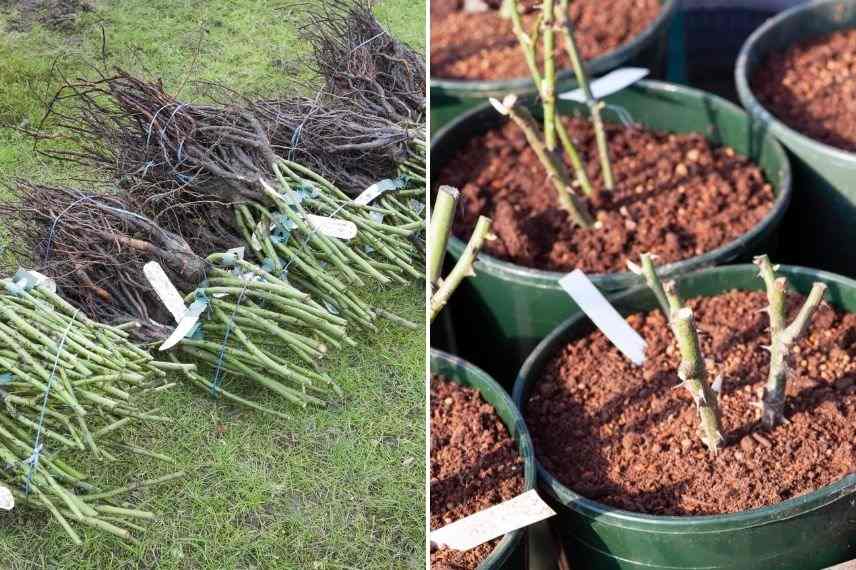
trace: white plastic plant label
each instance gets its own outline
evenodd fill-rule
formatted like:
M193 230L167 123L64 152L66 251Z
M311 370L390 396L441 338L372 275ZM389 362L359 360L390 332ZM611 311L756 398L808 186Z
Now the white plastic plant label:
M356 224L347 220L317 215L307 214L306 218L310 225L317 231L329 237L346 240L353 239L357 234L357 228Z
M56 293L57 289L55 281L48 277L34 270L23 269L19 269L15 276L15 280L24 279L28 288L42 287L52 293Z
M377 198L385 192L397 189L399 186L393 179L385 179L371 185L356 197L353 201L354 204L361 205L367 205Z
M159 351L166 351L178 344L182 340L194 329L202 314L208 306L207 300L196 300L186 311L173 332L169 338L159 347Z
M245 249L244 245L239 247L233 248L226 251L226 255L234 255L237 260L243 261L245 258Z
M853 560L846 562L824 569L825 570L856 570L856 560Z
M530 490L514 498L454 522L430 533L430 538L433 545L460 551L466 551L518 529L526 527L551 517L557 514L540 497L536 490Z
M14 497L11 492L6 486L0 485L0 510L10 511L14 508L15 502Z
M651 72L645 68L626 67L618 69L590 82L590 86L594 99L600 99L621 91L641 80ZM576 101L580 103L586 103L586 98L581 88L576 89L559 95L559 99Z
M166 274L159 263L153 261L146 264L143 269L144 274L151 285L162 302L171 314L177 324L181 321L187 311L187 309L182 296Z
M255 252L261 252L263 248L261 243L257 237L264 231L264 221L258 222L252 235L251 234L250 245Z
M581 270L577 269L560 279L559 284L594 323L620 351L636 365L642 365L645 360L645 341L623 318Z

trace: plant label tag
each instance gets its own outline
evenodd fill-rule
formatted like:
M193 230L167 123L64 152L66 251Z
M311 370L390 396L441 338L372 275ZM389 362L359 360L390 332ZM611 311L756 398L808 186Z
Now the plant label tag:
M161 301L171 314L177 323L181 321L187 311L187 308L180 293L168 277L159 263L153 261L146 264L143 268L144 274Z
M329 237L346 240L350 240L357 236L357 226L353 222L341 219L315 215L307 214L306 218L310 225L317 231Z
M852 560L837 565L826 568L823 570L856 570L856 559Z
M262 235L265 229L263 221L259 221L256 227L250 238L250 245L255 252L262 252L263 247L257 236Z
M651 72L645 68L628 67L618 69L590 82L590 86L594 99L598 100L619 92L641 80ZM581 103L586 103L586 98L581 87L577 89L560 94L559 99L575 101Z
M178 344L182 340L194 329L200 317L208 306L208 300L196 299L186 311L184 315L169 338L159 347L159 351L166 351Z
M0 485L0 509L7 511L11 511L15 507L15 502L14 497L11 492L6 486Z
M237 260L243 261L245 258L245 249L244 245L239 247L233 248L226 251L226 255L234 255Z
M559 284L594 323L621 352L636 365L642 365L645 360L645 341L626 321L616 310L581 270L577 269L560 279Z
M377 198L385 192L397 189L399 185L397 182L391 179L385 179L371 185L360 194L352 202L357 205L367 205Z
M557 514L540 497L534 488L514 498L454 522L437 530L431 532L430 538L433 545L460 551L466 551L518 529L526 527L551 517Z
M15 276L15 281L23 280L26 291L37 287L41 287L55 294L57 290L55 281L48 277L34 270L23 269L19 269Z

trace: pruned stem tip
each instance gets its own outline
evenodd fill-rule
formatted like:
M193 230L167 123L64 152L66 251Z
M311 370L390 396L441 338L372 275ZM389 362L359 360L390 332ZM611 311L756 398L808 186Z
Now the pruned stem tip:
M452 271L441 283L431 299L431 311L430 320L433 321L447 303L452 294L466 277L475 276L474 263L482 247L484 240L488 238L491 222L489 218L481 216L465 249Z
M760 276L764 280L769 304L767 310L770 319L771 339L770 351L771 355L770 370L762 398L762 425L769 430L785 420L784 412L788 377L790 370L788 361L793 346L807 331L814 313L823 300L827 287L824 283L815 282L805 302L795 318L790 324L786 324L786 296L788 285L787 278L776 276L775 269L766 255L755 257L754 263L760 268Z
M643 254L641 269L636 266L645 277L647 284L651 288L669 319L672 330L677 340L681 356L681 362L678 368L678 376L691 394L699 414L701 438L712 454L716 454L724 439L722 435L721 416L718 400L718 391L711 386L708 373L702 352L692 310L684 305L673 280L663 284L657 274L650 254Z

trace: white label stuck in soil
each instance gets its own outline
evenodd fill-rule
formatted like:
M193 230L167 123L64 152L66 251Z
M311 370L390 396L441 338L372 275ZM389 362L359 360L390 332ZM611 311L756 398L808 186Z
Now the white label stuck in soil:
M357 234L357 226L352 222L336 218L307 214L306 219L315 230L329 237L346 240L353 239Z
M146 264L143 269L144 274L151 285L162 302L172 315L177 323L181 321L187 310L187 308L183 300L182 296L166 274L159 263L153 261Z
M598 100L621 91L641 80L651 72L645 68L626 67L616 70L600 78L594 80L590 82L590 87L594 98ZM580 103L585 103L586 99L582 89L579 88L574 90L560 94L559 99L576 101Z
M636 365L642 365L645 360L645 341L623 318L581 270L577 269L563 277L559 282L560 286L569 294L576 303L594 323L620 351Z
M469 550L493 539L518 529L526 527L551 517L556 514L539 496L536 490L530 490L514 498L464 518L432 532L430 536L432 544L460 551Z
M14 497L11 492L7 487L0 485L0 509L7 511L11 511L14 507L15 503Z

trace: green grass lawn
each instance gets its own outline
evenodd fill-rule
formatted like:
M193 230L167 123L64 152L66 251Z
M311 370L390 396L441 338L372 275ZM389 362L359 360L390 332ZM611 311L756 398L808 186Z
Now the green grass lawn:
M424 333L381 322L379 333L363 338L359 347L332 354L326 367L343 388L346 395L324 410L287 410L292 420L275 419L212 401L207 394L183 385L153 398L152 406L176 420L133 433L133 442L177 459L177 467L130 455L100 468L106 487L156 477L178 469L188 472L184 479L133 494L133 503L159 514L135 546L81 527L86 546L76 548L48 515L20 508L10 515L0 514L0 569L58 568L342 569L424 568ZM196 98L200 88L192 79L219 81L244 92L280 94L295 89L296 79L281 70L307 51L298 44L291 9L267 0L218 1L168 0L102 0L69 29L54 32L37 25L26 31L10 31L14 17L7 7L0 16L0 71L0 124L35 125L57 84L50 71L55 65L70 76L86 74L87 62L98 62L106 51L107 63L164 80L170 90L182 86L183 97ZM0 130L0 176L61 180L71 173L34 156L25 137L7 128ZM399 36L424 50L425 2L385 0L377 8L378 16ZM414 321L424 322L424 291L421 285L365 293L370 301ZM238 389L266 405L283 407L282 401L246 387ZM242 381L232 377L226 384L233 388ZM102 26L107 40L102 49Z

